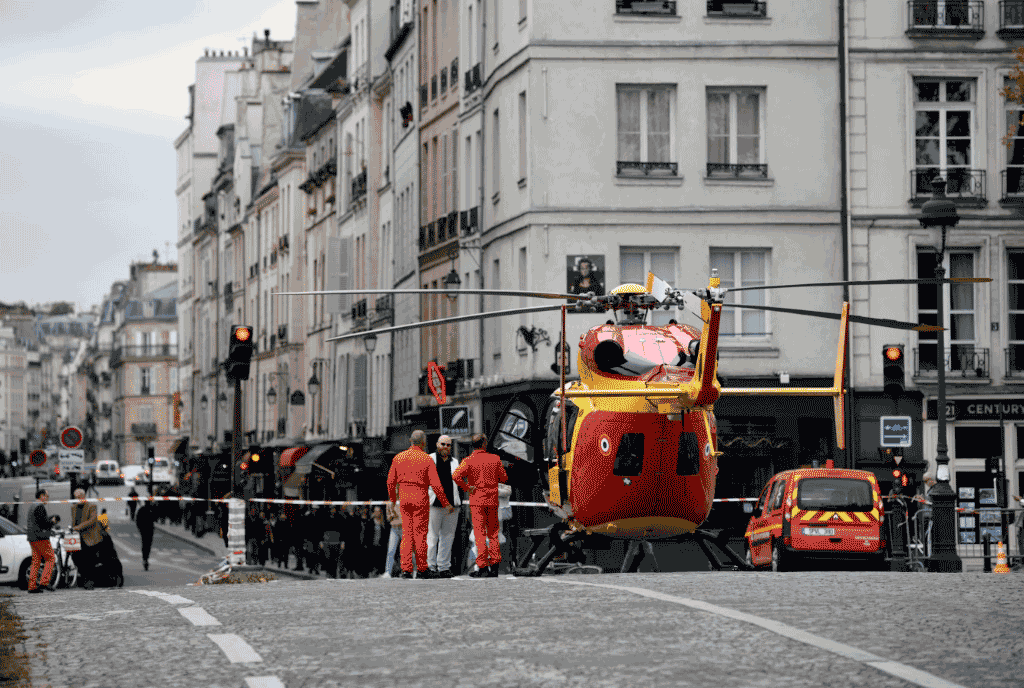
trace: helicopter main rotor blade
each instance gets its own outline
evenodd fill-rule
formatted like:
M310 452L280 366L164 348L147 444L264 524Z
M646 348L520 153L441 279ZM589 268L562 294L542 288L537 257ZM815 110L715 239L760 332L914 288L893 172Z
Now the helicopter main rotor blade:
M992 278L980 277L972 277L958 278L950 277L941 279L933 278L874 280L861 280L826 282L795 284L769 285L729 288L724 290L729 292L791 288L821 287L825 286L864 285L935 284L978 283L991 282Z
M887 319L873 318L865 316L851 315L847 316L849 321L864 324L896 329L922 331L923 332L945 330L938 326ZM724 303L723 306L756 310L780 312L826 318L836 320L841 320L841 314L828 312L742 304Z
M477 295L519 296L556 299L571 299L585 301L590 299L589 295L510 290L490 289L470 289L465 289L362 289L340 290L326 290L291 292L275 292L274 295L347 295L370 294L435 294L449 296L457 296L461 294Z
M326 342L366 337L372 335L402 331L406 330L478 319L483 319L508 315L531 313L562 309L561 305L555 306L542 306L494 311L457 316L378 329L347 333L342 335L326 338Z

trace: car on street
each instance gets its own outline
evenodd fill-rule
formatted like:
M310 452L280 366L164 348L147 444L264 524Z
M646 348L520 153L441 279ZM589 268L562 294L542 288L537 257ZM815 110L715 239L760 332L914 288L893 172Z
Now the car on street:
M27 531L6 518L0 517L0 584L16 583L23 589L27 589L28 577L32 554L27 538ZM52 538L51 543L56 541Z
M149 482L149 471L152 470L152 479L153 483L170 484L172 481L170 463L167 458L161 457L155 457L150 468L148 463L141 480L143 482Z
M760 495L745 533L746 562L756 568L763 567L778 571L790 570L815 561L850 561L871 568L884 568L886 544L881 528L884 516L879 486L873 472L827 466L823 468L800 468L781 472L772 477Z
M125 484L137 484L140 482L144 482L145 470L144 466L132 465L127 465L122 468L121 471L124 477Z
M122 485L125 483L125 479L117 462L112 460L101 460L96 463L94 469L94 476L96 484L113 484Z

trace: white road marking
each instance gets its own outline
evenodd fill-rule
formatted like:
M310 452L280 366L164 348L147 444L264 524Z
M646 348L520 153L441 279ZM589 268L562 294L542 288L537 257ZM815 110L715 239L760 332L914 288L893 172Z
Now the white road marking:
M247 688L285 688L285 684L282 682L275 676L262 676L260 677L247 677L245 681Z
M638 587L568 581L541 577L540 580L569 585L579 585L611 589L627 592L684 606L755 625L780 635L866 664L880 671L894 675L910 683L928 688L966 688L908 665L888 660L852 646L822 638L789 625L697 600L675 596Z
M195 606L191 607L177 607L180 614L191 622L195 626L218 626L222 624L214 617L201 607Z
M209 638L219 646L231 663L256 662L262 662L261 656L254 651L241 637L235 634L227 633L229 634L207 634Z
M196 604L191 600L178 595L173 595L157 591L137 590L131 590L132 593L155 597L171 604Z

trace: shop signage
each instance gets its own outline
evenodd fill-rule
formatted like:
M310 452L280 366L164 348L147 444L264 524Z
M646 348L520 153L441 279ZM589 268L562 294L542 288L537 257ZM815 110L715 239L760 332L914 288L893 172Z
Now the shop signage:
M1004 420L1024 420L1024 401L1015 400L979 398L975 399L959 399L946 401L946 416L947 420L965 421L970 420L992 420L999 421L1001 412ZM927 402L927 420L936 420L936 406L937 400L932 399Z

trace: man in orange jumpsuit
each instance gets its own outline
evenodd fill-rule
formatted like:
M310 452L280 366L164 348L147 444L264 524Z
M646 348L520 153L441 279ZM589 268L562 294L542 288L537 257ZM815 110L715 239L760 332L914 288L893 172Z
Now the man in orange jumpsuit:
M414 430L411 435L411 448L396 455L392 462L387 481L389 499L393 504L397 499L397 487L401 485L401 497L400 506L404 535L401 541L401 554L402 578L411 578L413 567L413 547L415 547L416 566L421 578L430 578L427 560L427 538L430 510L427 488L432 487L441 505L451 513L454 509L444 494L434 461L425 453L426 435L423 430Z
M451 477L458 486L469 494L473 526L478 554L476 561L478 570L470 573L471 577L497 577L501 554L499 536L498 505L498 484L507 482L508 478L499 456L485 452L486 437L482 434L475 434L472 439L474 450L459 466Z

